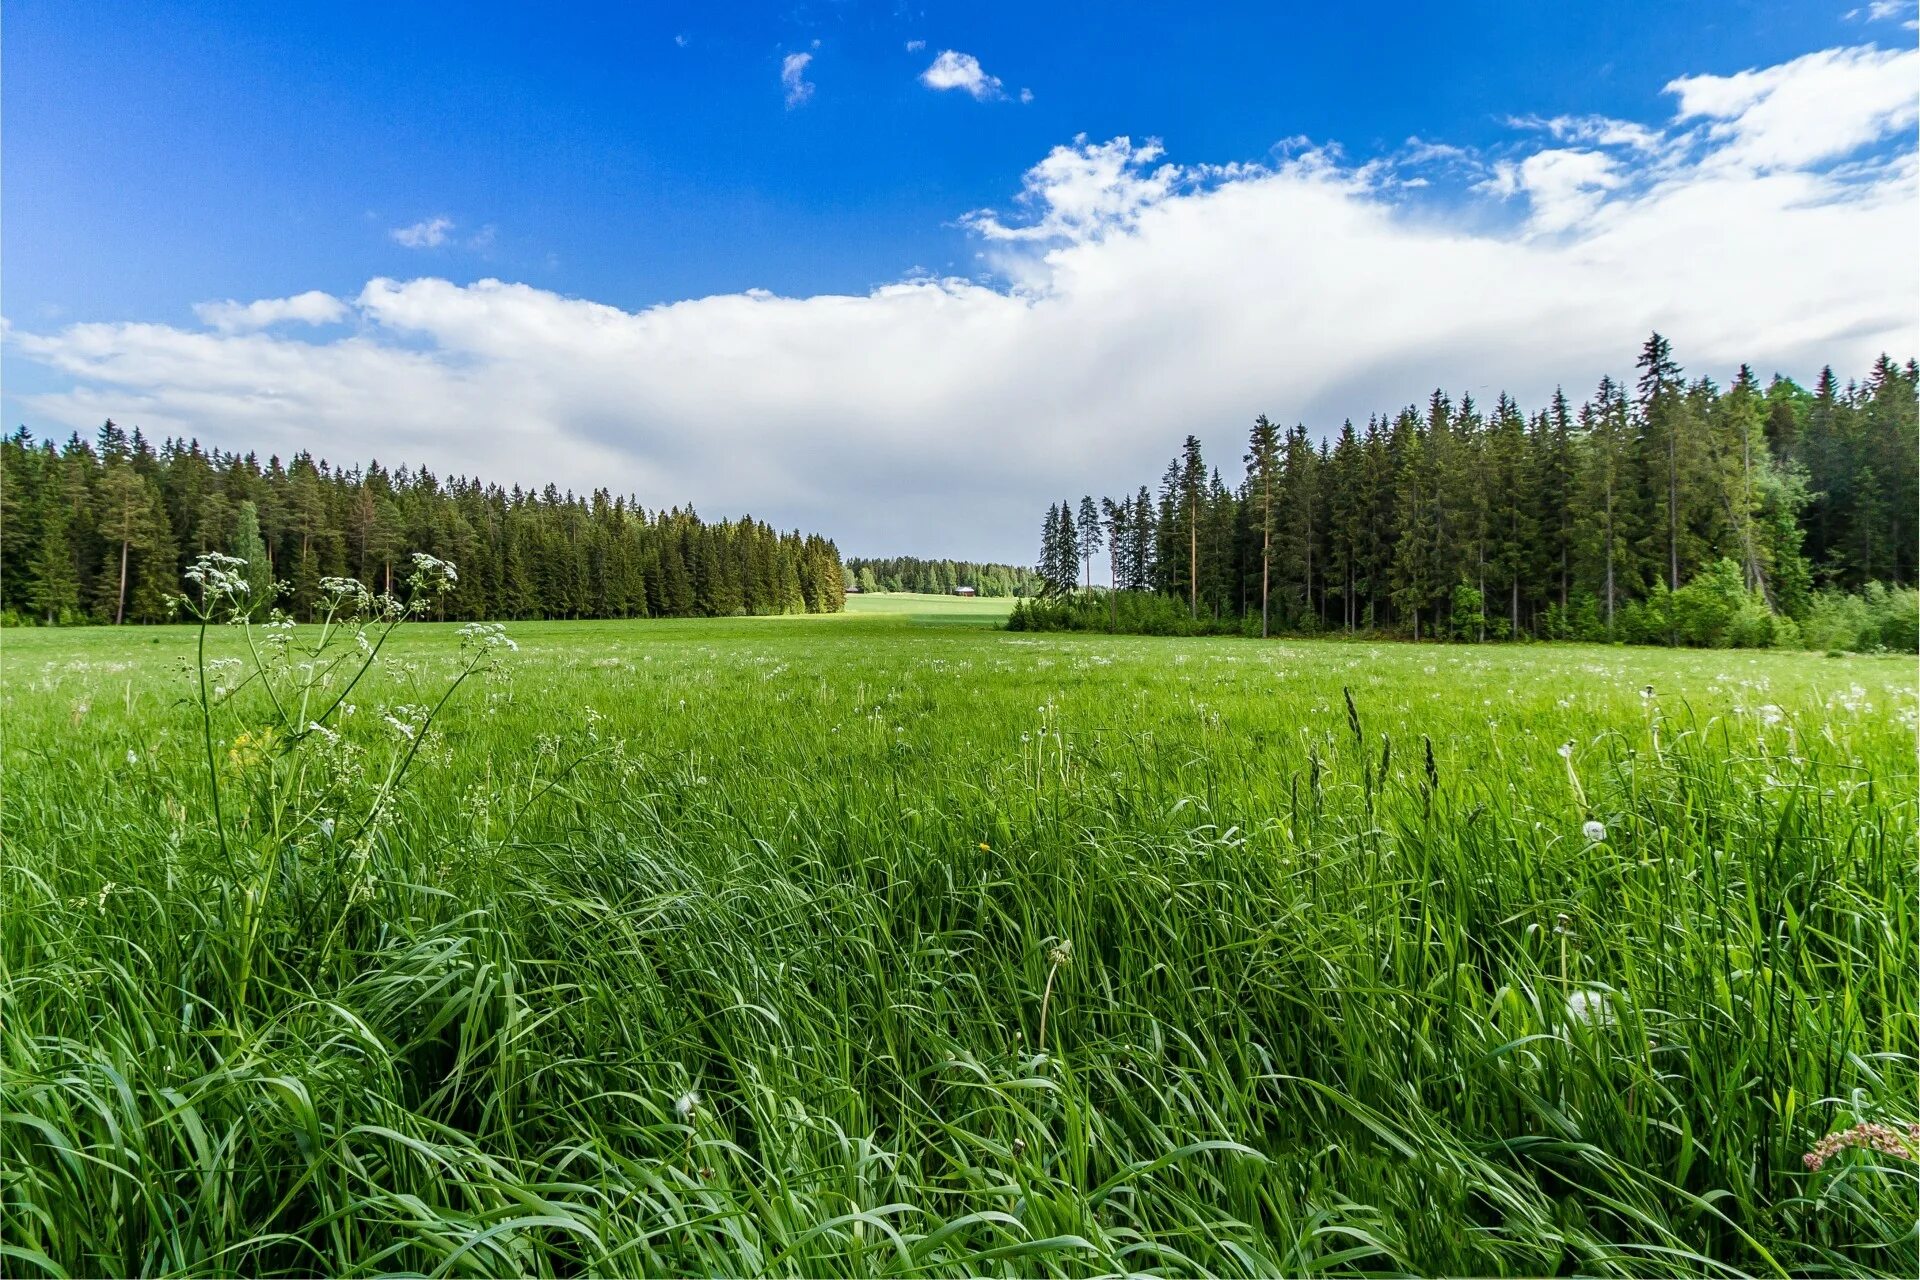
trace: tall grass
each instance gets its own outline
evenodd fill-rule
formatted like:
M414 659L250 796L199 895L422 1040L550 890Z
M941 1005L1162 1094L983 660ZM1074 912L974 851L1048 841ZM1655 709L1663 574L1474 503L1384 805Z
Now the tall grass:
M5 655L4 923L0 925L0 1270L12 1274L180 1273L1267 1274L1912 1274L1918 1182L1900 1156L1850 1149L1811 1172L1801 1156L1832 1129L1915 1118L1917 1024L1914 713L1911 663L1550 647L1500 651L1008 634L868 619L517 626L520 653L478 664L447 627L402 626L319 732L281 733L268 681L213 683L203 718L191 631L9 635ZM301 669L304 626L270 667L337 694L353 667ZM206 661L252 660L240 632L213 628ZM430 724L412 715L464 679Z

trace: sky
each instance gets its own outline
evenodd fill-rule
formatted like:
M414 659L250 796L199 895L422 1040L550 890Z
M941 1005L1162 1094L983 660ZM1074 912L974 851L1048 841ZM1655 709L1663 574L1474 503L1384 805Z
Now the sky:
M42 438L116 422L217 447L613 492L829 534L846 553L1031 561L1047 504L1151 483L1191 431L1232 484L1256 413L1326 433L1446 389L1488 400L1504 388L1528 407L1630 371L1640 342L1657 327L1691 373L1726 381L1742 361L1809 382L1824 364L1858 377L1878 354L1920 355L1920 61L1912 2L1406 6L1081 4L233 5L9 0L0 32L0 412Z

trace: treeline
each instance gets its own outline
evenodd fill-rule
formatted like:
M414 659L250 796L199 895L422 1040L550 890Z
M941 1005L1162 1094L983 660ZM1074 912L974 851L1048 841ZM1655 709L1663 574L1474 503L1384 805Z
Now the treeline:
M1490 409L1436 390L1426 404L1344 427L1329 441L1257 418L1232 489L1190 435L1154 490L1052 507L1044 522L1039 572L1056 602L1091 582L1096 562L1117 588L1114 599L1034 605L1016 614L1015 626L1106 626L1139 630L1384 631L1419 639L1585 638L1662 643L1797 643L1803 623L1844 630L1839 615L1901 639L1916 577L1920 366L1879 358L1864 382L1841 384L1829 367L1810 391L1779 375L1764 386L1744 365L1730 387L1687 377L1657 333L1643 347L1632 387L1607 379L1578 407L1563 394L1530 416L1503 393Z
M705 523L690 508L647 512L638 502L600 490L583 498L550 485L538 492L400 468L337 469L302 452L289 462L202 449L196 441L167 440L156 450L137 428L130 434L109 420L92 443L75 434L62 446L34 440L24 427L0 442L0 620L48 624L163 622L185 566L202 552L219 551L245 558L259 597L279 589L276 603L297 619L312 618L323 577L355 577L375 590L392 590L417 550L455 563L459 587L443 598L442 617L459 620L599 618L833 612L843 605L843 569L835 544L821 536L783 533L751 518Z
M905 556L880 558L854 557L845 560L847 586L865 592L912 592L944 594L962 586L972 586L981 597L1011 597L1031 594L1040 587L1040 580L1032 569L1012 565Z

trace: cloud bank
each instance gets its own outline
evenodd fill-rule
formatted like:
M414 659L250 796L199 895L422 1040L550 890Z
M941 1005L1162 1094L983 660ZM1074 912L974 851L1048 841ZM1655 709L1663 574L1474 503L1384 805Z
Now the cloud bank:
M1913 284L1920 274L1914 93L1920 54L1863 47L1819 52L1773 68L1674 81L1672 116L1659 126L1597 119L1515 119L1512 140L1488 153L1423 140L1361 163L1296 140L1266 164L1176 164L1156 141L1074 139L1030 169L1009 208L965 216L989 270L978 279L908 279L859 295L785 298L758 291L692 299L633 312L500 280L373 279L350 300L322 294L202 307L203 327L103 322L8 335L18 353L66 376L68 389L29 398L39 431L89 430L106 417L221 445L425 465L497 481L615 488L656 506L692 501L709 516L741 512L835 534L845 551L1030 559L1037 513L1062 496L1120 491L1156 474L1182 434L1200 432L1226 473L1256 412L1324 428L1422 398L1436 384L1488 398L1502 387L1537 406L1560 380L1583 396L1602 372L1626 373L1647 330L1665 331L1688 369L1725 378L1740 360L1805 377L1827 362L1855 374L1883 349L1902 359L1918 350Z

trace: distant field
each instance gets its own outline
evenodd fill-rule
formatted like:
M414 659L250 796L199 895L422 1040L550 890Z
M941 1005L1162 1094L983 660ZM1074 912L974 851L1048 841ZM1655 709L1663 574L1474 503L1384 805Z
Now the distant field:
M214 826L190 628L6 632L0 639L5 885L0 940L0 1234L6 1274L247 1273L1002 1275L1117 1273L1912 1274L1915 1166L1854 1150L1811 1172L1801 1157L1822 1135L1862 1120L1913 1121L1919 1008L1913 662L1766 653L1013 635L989 628L1009 602L872 595L838 618L509 625L519 650L460 686L422 737L418 724L461 667L454 626L404 628L331 717L296 741L265 726L324 718L351 665L281 710L245 674L238 634L213 633L213 750L228 840Z
M861 618L882 615L901 615L925 622L977 622L996 625L1004 621L1011 611L1014 601L1011 597L993 598L971 598L915 593L875 593L850 595L846 600L846 616Z

